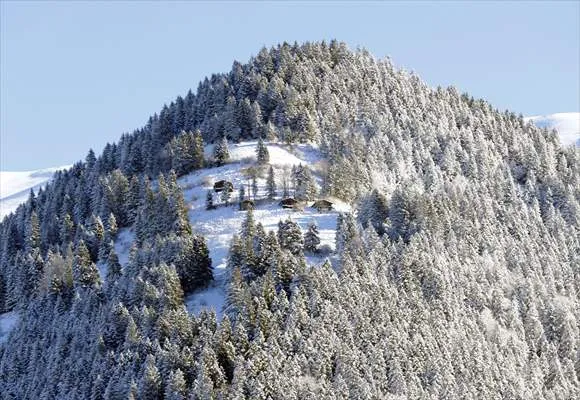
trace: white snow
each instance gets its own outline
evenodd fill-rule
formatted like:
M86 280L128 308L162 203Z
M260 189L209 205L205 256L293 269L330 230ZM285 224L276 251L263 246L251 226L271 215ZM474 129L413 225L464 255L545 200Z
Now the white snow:
M576 144L576 146L580 146L580 113L576 112L571 112L569 113L559 113L548 115L526 117L525 121L532 121L537 127L545 127L549 129L556 129L559 134L561 143L566 146L572 144Z
M123 228L118 231L116 239L114 245L115 252L118 256L119 262L122 267L125 267L129 261L130 251L135 240L135 233L129 228Z
M230 145L231 163L219 167L199 170L180 178L179 182L184 191L184 195L189 208L189 217L194 231L200 233L206 238L214 271L215 282L208 288L188 296L185 303L190 313L198 314L204 308L213 309L220 319L225 299L225 275L228 252L233 235L239 231L247 212L238 210L237 200L239 187L244 183L248 189L249 181L244 174L247 168L255 165L255 155L256 141ZM305 232L310 222L315 222L319 228L321 245L334 249L336 218L340 211L348 211L351 207L332 198L336 210L320 213L309 207L305 207L303 211L285 210L278 206L279 198L275 200L257 204L254 214L255 221L262 223L266 231L277 230L278 222L289 217ZM300 164L307 165L316 173L322 168L321 155L317 148L310 144L303 144L288 146L278 143L266 143L270 156L270 164L274 166L278 190L281 191L281 178L285 170L289 172L292 166ZM230 206L207 211L205 207L207 191L212 189L214 182L223 179L232 182L234 187ZM267 167L258 181L258 199L265 198ZM319 264L324 258L311 256L306 259L312 264ZM222 204L218 195L214 195L214 204ZM206 154L211 154L211 146L207 146ZM246 188L246 196L250 192Z
M129 261L130 251L135 239L135 235L133 231L129 228L120 229L114 242L114 248L119 260L121 267L125 267ZM100 276L102 281L105 282L108 272L108 264L105 262L98 262L96 265L99 271Z
M63 166L61 167L49 168L32 171L0 171L0 218L2 218L15 210L21 204L27 200L31 189L35 191L42 187L50 180L56 171L68 168L71 166Z
M5 343L7 340L10 333L15 327L19 319L17 312L12 311L4 314L0 314L0 344Z

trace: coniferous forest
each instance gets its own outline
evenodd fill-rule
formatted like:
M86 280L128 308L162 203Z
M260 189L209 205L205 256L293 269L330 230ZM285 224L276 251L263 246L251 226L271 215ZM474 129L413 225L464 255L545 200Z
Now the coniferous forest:
M350 50L341 42L285 44L262 50L245 65L235 61L229 73L213 75L151 117L144 126L106 146L100 155L90 150L84 160L63 171L0 223L0 313L17 312L18 326L0 346L0 399L572 399L580 397L580 150L560 145L556 132L536 127L511 111L501 111L454 88L429 87L416 75L394 67L390 60L377 60L365 50ZM252 139L273 140L289 144L311 142L319 146L327 164L322 191L352 205L353 212L340 214L336 230L336 259L313 267L306 262L305 253L315 251L320 242L316 225L303 234L292 220L281 221L276 232L266 232L251 210L233 239L228 262L228 290L223 319L210 310L190 315L184 306L184 297L211 284L214 275L207 242L191 222L178 178L193 171L228 163L228 144ZM114 243L127 229L135 233L127 265L121 264ZM299 166L296 197L310 198L312 189L308 167ZM270 156L259 146L258 162L267 166ZM278 189L273 176L268 178L270 199ZM215 144L213 158L203 152L208 144ZM214 207L210 193L207 208Z

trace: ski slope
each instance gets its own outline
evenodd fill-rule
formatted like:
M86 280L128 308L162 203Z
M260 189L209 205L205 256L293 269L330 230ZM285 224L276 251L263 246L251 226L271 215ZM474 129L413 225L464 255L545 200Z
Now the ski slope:
M545 127L549 129L556 129L559 134L561 143L566 146L572 144L576 144L576 146L580 146L580 113L576 112L572 112L570 113L558 113L549 115L525 117L525 120L533 122L537 127Z
M10 171L0 171L0 219L12 212L21 204L27 200L31 189L36 191L50 181L56 171L68 168L70 166L63 166L61 167L48 168L32 171L20 171L16 172Z
M193 230L206 238L214 271L214 281L209 288L193 294L186 299L186 305L189 312L197 314L204 309L213 309L220 320L226 294L225 277L228 252L233 235L239 231L247 212L238 210L238 192L240 185L245 184L247 189L250 182L245 173L249 167L255 166L255 156L256 140L230 145L230 163L220 167L198 170L179 179L189 210L190 220ZM306 231L309 223L314 222L319 226L321 246L333 250L335 246L335 237L336 219L339 212L351 210L349 206L332 198L336 210L320 213L309 207L305 207L303 211L286 210L278 206L280 195L276 200L257 204L254 214L255 221L262 223L266 231L277 230L278 222L289 217L301 226L302 232ZM278 192L281 192L281 176L291 170L292 165L308 165L316 177L319 176L324 163L319 150L311 144L304 144L289 146L277 143L266 143L270 156L270 163L274 168ZM206 196L208 190L212 190L214 182L222 179L232 182L234 186L230 207L220 206L213 210L206 210ZM266 198L266 185L267 167L258 180L258 199ZM312 265L323 262L324 258L310 256L307 261ZM220 205L219 196L214 196L214 204ZM211 155L212 145L206 148L206 155Z

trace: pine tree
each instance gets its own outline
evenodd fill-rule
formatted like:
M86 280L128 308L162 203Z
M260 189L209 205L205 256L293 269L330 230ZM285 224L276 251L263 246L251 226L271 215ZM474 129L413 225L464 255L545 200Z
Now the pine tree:
M246 217L242 223L241 229L240 231L240 235L243 239L252 241L255 235L256 231L256 227L253 210L251 209L246 211Z
M256 149L256 153L257 163L260 165L264 165L268 163L269 161L269 152L265 144L264 143L262 138L260 138L257 144Z
M186 238L182 239L182 249L175 263L176 268L180 279L182 288L185 293L189 293L196 289L206 286L213 278L213 274L211 262L209 255L209 250L204 237L199 235L193 235Z
M65 244L73 240L74 234L74 224L70 214L66 213L62 220L61 228L59 234L61 243Z
M313 253L317 252L319 244L320 244L319 233L317 225L314 222L309 224L308 230L304 235L304 250Z
M77 245L75 255L73 267L74 280L77 286L85 288L89 288L97 286L100 282L99 272L95 264L92 262L89 251L82 239Z
M114 247L110 250L107 262L108 265L107 276L106 278L108 283L109 283L119 278L121 274L121 267L118 256L115 251Z
M229 251L227 264L228 270L231 273L235 268L242 269L244 265L245 261L244 254L245 253L242 241L238 235L234 234L230 247Z
M193 146L192 150L194 161L195 159L194 165L194 169L200 169L204 167L205 163L204 147L204 143L202 135L200 131L196 129L195 133Z
M107 230L111 238L115 238L118 232L118 227L116 219L113 213L110 213L107 222Z
M316 195L317 190L315 182L310 169L306 166L299 164L298 166L293 168L293 179L295 191L295 198L301 200L308 200L313 199Z
M30 216L26 229L27 247L27 251L31 251L34 249L39 249L41 240L40 235L40 226L39 219L37 214L34 210Z
M241 184L240 185L238 197L239 203L241 203L245 198L245 187L243 183Z
M211 210L215 208L214 204L213 203L213 193L211 189L207 191L206 198L206 210Z
M268 199L272 200L275 198L276 194L276 187L274 170L272 166L271 165L268 172L267 183L267 195Z
M187 388L183 372L178 368L177 370L171 371L168 378L168 382L165 389L165 400L185 400L187 395Z
M347 245L355 238L357 234L356 223L351 213L340 213L337 218L337 227L335 236L336 248L337 253L341 254Z
M229 161L230 157L229 149L228 144L227 138L225 136L214 146L214 161L216 162L217 166L221 166L225 164Z
M231 191L226 187L221 193L221 199L223 203L227 206L229 206L231 197Z
M280 246L283 249L289 250L293 255L301 255L303 247L304 241L300 228L296 223L288 218L286 221L280 221L278 225L278 231L277 235Z
M256 200L258 192L258 188L257 179L256 175L253 175L252 178L252 192L254 200Z
M283 177L283 192L282 197L284 198L288 198L290 195L290 189L288 181L289 180L285 177Z
M160 374L156 365L154 356L150 354L146 359L142 377L138 388L139 398L146 400L156 400L161 398L161 378Z

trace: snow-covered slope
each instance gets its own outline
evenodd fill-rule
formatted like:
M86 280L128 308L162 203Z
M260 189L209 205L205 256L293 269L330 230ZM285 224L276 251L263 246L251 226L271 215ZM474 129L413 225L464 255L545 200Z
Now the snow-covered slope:
M36 190L46 184L52 177L54 173L59 170L68 168L68 166L61 166L63 167L50 168L32 171L21 171L17 172L7 171L0 171L0 219L16 209L19 205L27 200L31 189Z
M230 146L231 162L224 166L200 170L183 177L179 181L189 208L190 221L194 230L206 237L214 272L215 281L208 289L191 295L185 300L189 311L196 314L203 309L214 309L220 318L225 299L225 275L228 252L232 236L239 231L247 212L238 210L237 202L238 190L241 184L249 185L248 178L244 175L248 167L255 166L255 155L256 141L250 141ZM321 246L326 246L330 249L334 249L336 219L338 212L349 210L349 206L333 199L335 210L321 213L307 206L301 211L285 210L278 206L279 199L259 203L254 211L255 220L262 223L266 231L277 229L278 222L289 217L300 225L304 233L310 222L315 222L319 227ZM323 166L321 155L317 148L309 144L295 145L291 147L277 143L266 143L270 156L270 163L274 168L279 192L281 187L281 178L285 171L289 172L292 166L300 164L308 165L316 176ZM212 189L214 182L223 179L232 182L235 188L231 201L232 205L228 207L222 206L210 211L205 210L207 190ZM266 198L266 173L258 179L258 198ZM308 257L309 263L314 264L322 262L324 258ZM211 155L211 145L205 151ZM221 202L214 196L216 205Z
M18 314L14 311L0 314L0 345L7 340L10 333L14 328L18 322L19 318Z
M545 127L549 129L556 129L559 133L561 144L566 145L575 144L580 147L580 113L576 112L572 112L570 113L558 113L549 115L537 116L533 116L525 118L526 121L532 121L537 127Z

